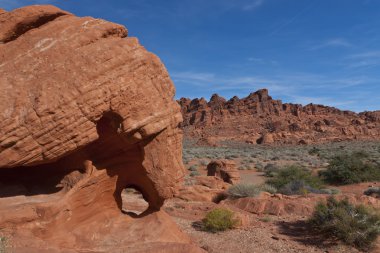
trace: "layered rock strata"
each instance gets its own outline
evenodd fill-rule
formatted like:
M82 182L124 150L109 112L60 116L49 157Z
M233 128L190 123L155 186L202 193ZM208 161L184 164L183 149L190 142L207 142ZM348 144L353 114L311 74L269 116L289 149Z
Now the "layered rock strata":
M1 236L8 237L13 252L113 252L201 252L160 208L165 200L175 194L184 175L182 160L182 132L177 128L182 119L179 106L173 99L175 90L166 70L157 56L146 51L135 38L128 37L127 29L120 25L89 17L78 17L52 6L31 6L0 13L0 223ZM121 192L128 187L140 191L149 205L148 209L139 216L123 214Z
M263 89L255 92L244 98L240 99L235 96L228 101L215 93L208 102L204 98L196 99L181 98L178 102L181 106L181 110L184 118L182 126L185 132L185 137L193 139L200 145L222 145L222 141L236 141L254 144L307 144L333 141L354 140L380 140L380 111L357 113L350 111L343 111L336 108L321 105L311 104L304 106L297 104L284 103L280 100L275 100L268 94L268 90Z

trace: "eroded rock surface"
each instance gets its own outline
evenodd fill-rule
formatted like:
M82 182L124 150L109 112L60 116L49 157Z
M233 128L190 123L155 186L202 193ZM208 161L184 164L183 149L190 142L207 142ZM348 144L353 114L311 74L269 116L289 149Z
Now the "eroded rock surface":
M349 111L344 111L331 107L321 105L311 104L304 106L297 104L284 103L280 100L275 100L268 94L268 90L262 89L244 98L233 97L228 101L216 94L212 96L208 103L204 98L196 99L180 98L179 102L184 119L182 126L185 133L185 137L196 140L197 144L213 146L220 144L224 141L236 141L254 144L307 144L333 141L354 140L380 140L380 111L357 113Z
M127 31L125 27L99 19L88 17L78 17L52 6L29 6L9 12L0 11L0 225L2 236L8 237L14 252L79 252L200 252L163 211L159 211L165 199L173 197L184 174L182 162L182 132L177 128L182 118L178 104L173 99L175 90L167 72L159 58L145 50L135 38L127 37ZM127 186L141 192L150 207L138 217L123 214L121 193Z
M240 180L240 174L238 170L234 161L223 159L224 160L219 160L211 161L207 166L207 176L214 176L221 179L225 182L231 184L235 184L239 182Z

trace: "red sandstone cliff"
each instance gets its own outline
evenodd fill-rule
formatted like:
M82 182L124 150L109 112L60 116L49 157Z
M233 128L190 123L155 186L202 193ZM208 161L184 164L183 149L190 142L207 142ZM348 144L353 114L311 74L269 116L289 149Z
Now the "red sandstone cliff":
M200 143L205 141L209 144L223 140L233 140L256 144L267 143L300 144L359 139L380 139L380 111L357 113L350 111L343 111L333 107L311 104L304 106L297 104L284 103L280 100L275 100L268 94L268 90L263 89L250 94L246 97L241 99L235 96L229 100L214 94L208 103L204 98L191 100L187 98L182 98L178 101L180 105L184 120L182 124L186 137L198 139Z

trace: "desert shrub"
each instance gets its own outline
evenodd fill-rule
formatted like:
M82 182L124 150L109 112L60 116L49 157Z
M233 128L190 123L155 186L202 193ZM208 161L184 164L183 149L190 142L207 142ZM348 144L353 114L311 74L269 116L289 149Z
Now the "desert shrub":
M374 164L367 160L367 154L360 152L361 153L356 152L356 153L338 155L334 157L330 160L329 165L325 171L320 172L320 176L328 183L335 184L351 184L369 181L374 181L380 180L380 167Z
M296 180L292 181L287 184L280 189L280 193L287 195L303 195L309 193L320 193L319 190L312 187L305 183L304 181L300 180Z
M249 184L240 183L232 186L227 190L228 197L232 199L235 199L249 197L253 197L257 196L260 192L268 192L272 194L276 193L277 189L273 186L266 184L261 185Z
M267 222L273 221L272 220L270 216L265 216L261 218L259 218L260 221L268 223Z
M337 201L334 197L330 197L326 204L322 202L316 205L315 210L309 221L313 228L331 238L335 238L341 240L345 243L356 247L363 250L370 249L380 233L380 215L367 207L361 205L357 206L352 205L348 200Z
M264 171L264 169L263 171L264 167L262 163L256 163L255 168L256 166L257 171L261 172Z
M308 151L308 154L311 155L320 155L318 154L322 151L318 148L314 147Z
M188 170L193 171L197 171L198 166L197 165L193 165L189 167Z
M252 184L248 184L240 183L241 184L232 185L227 191L229 197L233 199L248 197L254 197L258 195L261 191L260 187L256 185Z
M0 237L0 253L5 253L6 251L6 245L7 241L5 237Z
M196 180L189 175L186 175L184 179L184 185L187 186L195 185L196 184Z
M312 175L310 171L308 171L301 167L297 165L292 165L278 171L278 172L274 177L267 180L266 183L272 185L281 191L281 187L282 188L294 182L300 182L302 181L304 185L306 185L312 188L318 189L321 188L322 184L321 180L317 177Z
M273 194L277 193L277 189L273 186L268 184L264 184L259 186L260 191L267 192Z
M277 174L280 169L277 165L271 163L267 164L264 168L265 176L268 177L273 177Z
M245 167L246 170L253 170L254 169L253 166L249 165L251 164L246 164Z
M198 176L201 174L197 171L192 171L190 174L191 177Z
M208 163L208 161L206 160L202 160L198 163L201 165L206 166Z
M323 194L335 195L340 193L340 190L335 188L323 188L325 189L320 189L320 193Z
M373 196L379 198L380 198L380 187L372 187L368 188L368 189L364 191L364 194L368 196Z
M235 218L233 212L227 209L219 208L217 208L207 213L205 218L202 221L202 226L205 231L212 232L224 231L230 229L234 228L238 223L238 219Z

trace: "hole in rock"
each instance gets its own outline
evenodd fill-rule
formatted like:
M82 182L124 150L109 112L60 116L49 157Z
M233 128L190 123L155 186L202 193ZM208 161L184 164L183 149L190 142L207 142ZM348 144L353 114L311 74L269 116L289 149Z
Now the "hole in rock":
M122 211L127 214L132 215L139 215L146 211L149 207L149 203L145 200L143 195L139 190L134 187L128 187L124 189L123 190L121 194L122 202Z
M106 112L98 121L96 126L98 134L100 139L108 137L117 135L120 130L121 130L122 124L121 124L123 120L121 116L118 114L114 112Z

